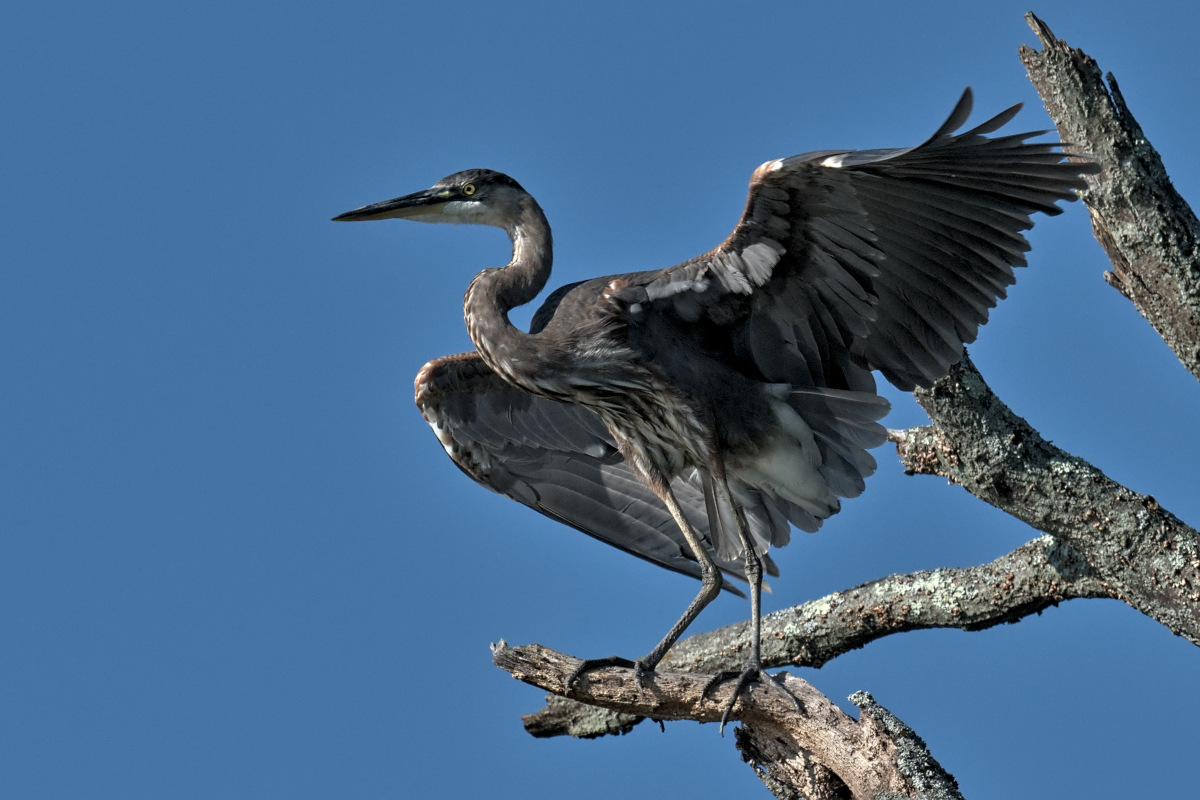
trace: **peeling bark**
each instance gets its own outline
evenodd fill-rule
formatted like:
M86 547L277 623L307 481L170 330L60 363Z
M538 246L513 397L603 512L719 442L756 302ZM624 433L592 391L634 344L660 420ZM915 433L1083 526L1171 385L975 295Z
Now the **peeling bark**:
M1099 180L1091 181L1085 196L1096 237L1108 254L1114 268L1104 278L1133 303L1195 377L1200 378L1200 221L1171 183L1161 159L1130 112L1111 72L1107 75L1108 89L1093 58L1055 38L1048 26L1031 13L1025 16L1044 47L1040 52L1022 45L1018 53L1063 139L1096 156L1104 170Z
M923 742L910 729L862 692L852 698L863 712L856 722L806 681L788 675L785 687L799 702L799 709L778 687L754 685L740 697L731 716L742 723L736 742L744 758L777 796L829 800L836 798L871 800L875 798L961 798L954 781L929 754ZM586 672L575 682L574 697L631 715L663 720L690 719L702 722L719 722L732 688L732 682L717 687L705 698L707 676L657 671L644 691L637 687L632 668L607 668ZM510 647L503 642L493 646L493 662L521 680L551 691L563 691L566 679L581 661L537 645Z
M836 657L885 636L906 631L935 628L982 629L1018 620L1073 598L1116 597L1095 575L1082 557L1068 547L1045 535L989 563L970 568L942 569L886 577L763 617L762 657L766 667L795 666L818 667ZM661 664L663 670L707 674L740 667L749 652L750 622L746 621L678 641ZM536 736L569 735L586 738L629 731L640 719L616 712L597 713L568 698L550 695L543 710L522 717L527 731Z
M945 476L988 503L1054 537L1084 558L1090 571L1111 596L1117 597L1195 644L1200 644L1200 535L1147 495L1141 494L1111 480L1093 465L1054 446L1011 410L991 391L968 357L932 388L913 393L933 421L933 427L908 430L897 450L909 471Z

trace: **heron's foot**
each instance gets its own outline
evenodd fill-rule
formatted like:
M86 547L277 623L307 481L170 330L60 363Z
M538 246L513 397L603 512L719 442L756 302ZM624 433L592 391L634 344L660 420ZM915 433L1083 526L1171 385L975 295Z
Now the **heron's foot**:
M578 678L584 673L596 669L608 667L620 667L633 669L635 673L635 681L639 690L646 690L646 678L655 671L641 660L633 660L617 656L583 660L572 672L567 678L565 684L567 691L571 691Z
M777 688L787 696L799 713L804 711L801 701L787 689L784 683L784 675L775 676L766 672L757 659L751 659L741 671L725 671L715 674L708 682L702 692L701 699L706 698L715 687L736 677L737 682L722 714L719 731L722 736L724 728L737 701L750 684L756 683Z

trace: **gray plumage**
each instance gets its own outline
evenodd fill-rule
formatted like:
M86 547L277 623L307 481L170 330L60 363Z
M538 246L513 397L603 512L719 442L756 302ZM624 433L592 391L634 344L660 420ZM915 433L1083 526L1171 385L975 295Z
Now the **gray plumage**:
M1068 161L1057 143L1027 142L1038 133L987 137L1014 117L1019 105L959 135L972 107L968 89L948 119L927 142L906 149L815 152L765 163L753 173L745 212L731 235L716 249L668 269L609 276L565 286L549 296L525 334L508 323L507 311L532 300L547 282L552 258L550 231L540 208L512 178L485 169L447 176L430 189L342 214L337 220L399 218L497 225L514 241L510 266L482 271L466 291L465 318L477 351L430 361L416 377L416 402L452 460L477 482L623 550L704 582L700 594L660 645L636 665L648 672L722 585L718 571L749 581L756 623L761 564L777 575L765 552L788 542L791 524L811 532L840 508L840 498L857 496L877 464L868 451L884 441L887 403L876 394L873 369L903 390L930 385L957 362L1024 261L1032 213L1057 214L1097 167L1088 160Z

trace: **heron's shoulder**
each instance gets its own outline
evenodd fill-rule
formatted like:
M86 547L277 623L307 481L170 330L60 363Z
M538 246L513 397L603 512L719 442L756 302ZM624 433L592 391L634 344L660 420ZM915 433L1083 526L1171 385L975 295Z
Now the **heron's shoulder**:
M611 311L611 296L613 286L637 286L649 283L658 277L662 270L603 276L567 284L553 291L534 314L530 324L530 333L539 333L553 323L555 327L576 325L604 316Z

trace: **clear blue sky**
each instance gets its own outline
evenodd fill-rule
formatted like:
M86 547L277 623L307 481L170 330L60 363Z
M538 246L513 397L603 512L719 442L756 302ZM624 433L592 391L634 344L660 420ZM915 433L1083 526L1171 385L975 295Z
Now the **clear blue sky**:
M447 459L411 403L411 378L426 359L467 348L460 297L474 270L507 261L507 241L498 230L390 224L332 225L334 213L418 189L455 170L482 165L510 173L541 200L556 231L557 283L620 270L671 265L720 241L739 216L749 174L761 161L813 149L912 145L934 130L968 84L983 115L1025 100L1016 128L1050 127L1015 53L1034 38L1022 19L1027 3L627 3L592 10L560 3L20 3L0 14L0 204L0 796L8 798L767 797L715 725L643 726L621 739L533 741L518 717L541 706L543 695L490 665L489 641L538 642L582 656L644 654L692 596L693 584L598 544L470 483ZM803 674L837 702L863 688L919 731L971 799L1185 797L1199 784L1200 651L1116 601L1072 602L1016 625L979 633L937 631L890 638ZM1048 437L1196 525L1200 389L1127 302L1102 282L1106 262L1080 205L1034 229L1034 258L971 352L999 394ZM888 447L866 493L815 534L776 554L783 572L766 604L773 610L893 572L985 562L1027 541L1034 532L938 479L905 477ZM1200 168L1194 163L1200 11L1181 2L1042 2L1035 11L1113 72L1184 196L1200 199ZM744 619L747 605L727 596L704 612L697 631ZM893 427L922 420L912 401L894 391Z

